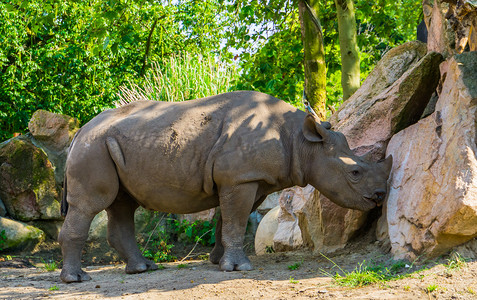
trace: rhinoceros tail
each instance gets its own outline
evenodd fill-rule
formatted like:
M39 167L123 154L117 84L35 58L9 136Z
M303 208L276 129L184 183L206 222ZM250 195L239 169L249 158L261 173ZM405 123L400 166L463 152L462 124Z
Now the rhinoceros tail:
M67 194L67 178L66 173L64 179L62 198L61 205L61 214L64 218L66 216L68 209Z
M107 137L106 142L110 155L116 165L118 169L124 170L125 168L125 161L123 153L120 146L118 142L115 138L111 137Z

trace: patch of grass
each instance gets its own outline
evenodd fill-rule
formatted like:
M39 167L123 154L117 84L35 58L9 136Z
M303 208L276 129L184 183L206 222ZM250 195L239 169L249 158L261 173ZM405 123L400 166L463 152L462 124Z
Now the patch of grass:
M166 268L165 267L164 265L158 265L158 270L162 270Z
M179 269L182 269L187 267L187 264L181 264L177 265L178 270Z
M49 291L56 291L60 289L55 285L51 287L50 286Z
M54 261L48 262L48 263L43 260L44 266L42 268L47 271L50 272L51 272L55 271L58 267L57 263Z
M294 279L294 278L290 276L289 281L290 283L295 284L299 283L299 281Z
M288 269L291 270L296 270L300 268L303 263L303 258L301 261L294 264L288 266Z
M459 270L463 269L467 267L467 259L466 259L463 257L457 252L453 252L447 260L447 264L445 264L447 271L458 270Z
M406 268L406 263L401 261L394 262L390 267L387 267L383 264L371 264L364 261L357 266L352 272L347 271L343 269L333 261L324 255L320 254L332 263L334 268L336 267L341 273L337 273L334 275L321 269L321 272L325 275L333 278L338 285L350 287L360 287L377 283L383 283L387 281L401 279L410 275L406 272L403 273L403 269Z
M435 291L439 288L439 286L435 284L433 284L426 287L426 292L431 293Z
M406 291L410 291L411 287L408 285L407 285L402 288Z

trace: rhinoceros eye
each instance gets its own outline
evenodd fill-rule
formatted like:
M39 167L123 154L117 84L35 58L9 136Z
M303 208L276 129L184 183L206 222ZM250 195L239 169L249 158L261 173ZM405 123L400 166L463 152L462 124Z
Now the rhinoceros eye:
M356 183L357 182L361 179L362 175L362 172L359 167L356 167L349 170L349 177L351 181Z

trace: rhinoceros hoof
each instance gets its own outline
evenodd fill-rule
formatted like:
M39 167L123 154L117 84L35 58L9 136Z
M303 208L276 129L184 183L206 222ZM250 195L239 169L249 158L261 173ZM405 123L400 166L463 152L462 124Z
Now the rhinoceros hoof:
M220 261L220 269L224 271L248 271L253 269L252 265L247 257L246 257L244 253L237 255L224 255Z
M127 274L132 274L141 273L147 271L151 271L156 270L158 269L157 265L153 262L148 260L144 260L143 262L137 263L128 263L125 270Z
M91 278L85 271L81 270L80 270L76 272L68 272L68 270L67 269L63 269L60 275L61 280L66 283L79 282L91 280Z

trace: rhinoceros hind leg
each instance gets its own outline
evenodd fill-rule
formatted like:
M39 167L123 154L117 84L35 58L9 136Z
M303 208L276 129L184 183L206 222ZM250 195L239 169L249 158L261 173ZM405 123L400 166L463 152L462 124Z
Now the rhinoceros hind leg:
M59 241L61 245L63 257L63 267L60 276L61 280L67 283L76 282L80 282L90 280L91 278L88 274L81 269L81 252L88 235L89 227L94 216L94 214L89 215L85 215L84 212L76 208L76 206L72 206L69 210L64 222L63 226L59 235Z
M244 236L249 215L255 201L258 184L253 182L234 186L233 188L225 188L220 191L220 203L222 218L222 242L224 249L224 253L219 263L220 269L226 271L230 271L237 270L241 271L254 269L243 250L243 244Z
M214 264L219 264L220 260L222 257L224 253L224 248L222 242L222 219L220 216L219 218L216 225L215 240L215 245L209 256L209 260Z
M108 243L117 250L119 254L127 263L125 272L129 274L141 273L150 270L157 270L158 268L154 262L143 257L136 244L134 224L134 213L138 206L134 199L124 192L120 190L116 199L111 206L106 209L108 216Z

